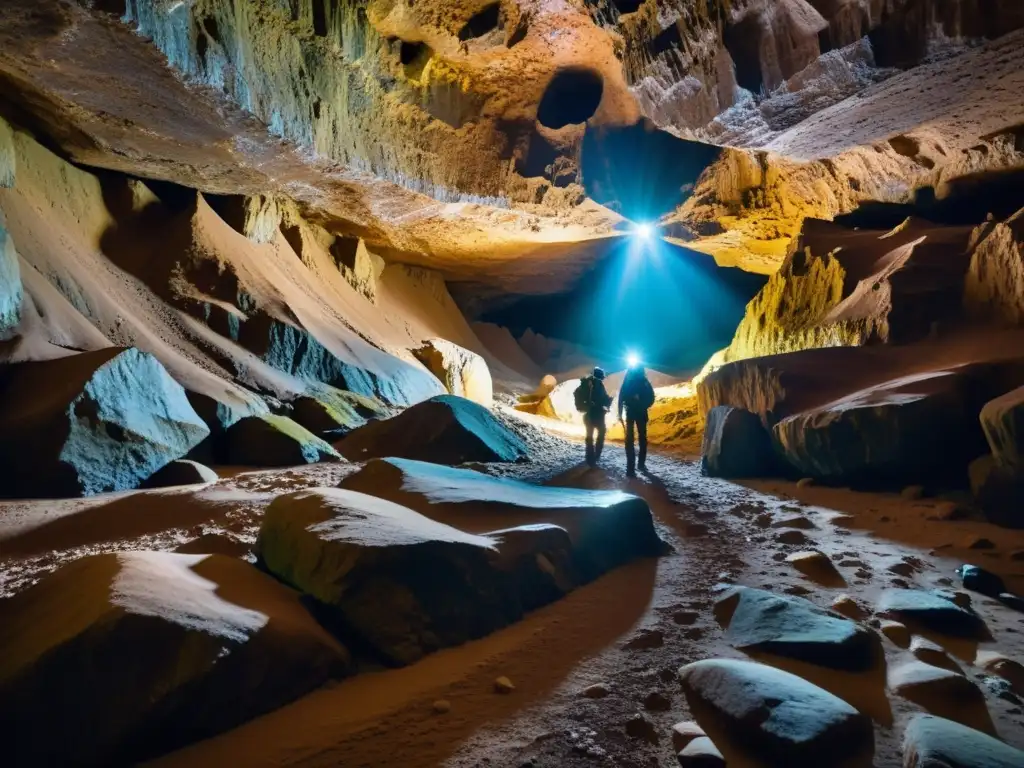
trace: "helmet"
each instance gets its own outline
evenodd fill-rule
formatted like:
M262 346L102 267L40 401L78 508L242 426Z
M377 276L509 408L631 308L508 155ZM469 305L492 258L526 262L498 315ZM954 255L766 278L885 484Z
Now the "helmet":
M605 378L605 371L599 367L595 367L593 371L593 375L595 379L602 380Z

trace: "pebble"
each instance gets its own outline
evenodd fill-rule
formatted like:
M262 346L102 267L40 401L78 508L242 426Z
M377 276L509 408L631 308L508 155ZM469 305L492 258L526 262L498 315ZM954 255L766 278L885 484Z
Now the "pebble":
M898 575L908 577L913 575L914 569L911 565L905 562L901 562L889 565L887 570Z
M754 520L754 524L761 528L768 528L772 525L773 519L772 515L768 514L761 514Z
M867 614L864 608L858 604L854 598L847 594L840 594L832 603L831 607L835 612L854 620L859 621L865 618Z
M594 699L604 698L610 694L610 690L607 685L601 683L597 683L586 688L581 691L581 695L587 698Z
M815 525L809 518L802 516L795 516L786 518L773 523L771 527L776 528L782 528L808 530L815 529Z
M776 535L775 540L781 544L796 545L801 545L811 543L807 536L800 530L786 530Z
M695 739L706 736L705 732L695 721L684 721L673 725L671 736L673 747L677 753L682 750L691 742Z
M504 694L508 694L515 690L515 686L509 678L505 676L500 676L494 682L494 690L499 693Z
M930 665L956 672L962 672L959 666L952 660L941 646L921 636L914 636L910 646L910 652L918 659Z
M903 624L899 622L890 620L883 620L880 624L879 631L886 637L895 644L901 647L907 647L911 641L911 634L908 628Z
M803 596L811 593L813 591L801 585L792 585L787 587L783 591L787 594L797 596Z
M682 625L690 625L694 624L699 616L698 612L692 611L678 611L672 615L674 623Z
M645 709L652 711L668 711L671 707L671 700L665 695L659 691L651 691L645 698L643 704Z
M438 714L447 714L451 709L451 702L441 699L433 702L432 707L433 711Z

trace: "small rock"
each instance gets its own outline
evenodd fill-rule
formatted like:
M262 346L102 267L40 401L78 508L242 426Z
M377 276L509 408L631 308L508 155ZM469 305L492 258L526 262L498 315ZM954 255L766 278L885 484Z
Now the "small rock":
M810 539L800 530L786 530L776 535L775 540L781 544L794 545L801 545L809 543Z
M879 631L893 643L901 647L905 648L911 643L911 634L908 628L903 624L899 622L890 620L882 620L879 627Z
M863 579L865 580L870 579L872 575L870 571L864 568L859 568L854 572L854 576L859 579Z
M866 568L866 564L862 561L858 559L846 558L838 562L838 567Z
M704 731L695 721L684 721L673 725L671 736L673 747L677 753L685 748L694 739L706 736Z
M930 521L950 521L962 519L968 516L967 511L957 503L948 501L938 503L933 506L931 513L927 515L926 519Z
M915 571L909 563L900 562L888 566L887 570L898 575L908 577L913 575Z
M932 592L904 589L888 589L883 592L879 605L879 613L888 618L916 621L933 630L962 637L975 637L984 636L985 624L977 615L958 606L950 600Z
M586 688L581 691L581 695L587 698L594 699L604 698L610 694L610 689L604 683L597 683Z
M999 677L982 675L978 679L979 681L986 690L994 696L998 698L1013 704L1018 704L1022 703L1020 698L1012 691L1012 687L1009 681Z
M768 514L761 514L754 520L754 524L761 528L768 528L772 526L773 520L772 515Z
M891 520L890 516L884 515L879 518L879 522L882 523L887 523L891 521Z
M1014 594L1006 592L997 595L1000 602L1001 602L1008 607L1019 612L1024 612L1024 598Z
M671 700L661 692L657 691L651 691L645 698L643 704L645 709L652 711L668 711L671 707Z
M678 611L672 615L674 623L682 625L690 625L694 624L699 616L698 612L692 611Z
M662 647L664 643L664 633L660 630L641 630L636 636L625 644L625 648L631 650L648 650Z
M799 596L804 596L812 593L813 590L810 589L801 585L792 585L786 587L783 592L790 595Z
M445 714L451 711L451 702L441 699L433 702L432 707L433 711L438 714Z
M789 555L786 559L794 568L804 575L817 580L832 580L839 576L829 556L818 550L804 550Z
M628 720L625 727L626 732L629 737L636 739L641 739L655 745L660 740L655 726L641 714L637 713Z
M997 545L991 540L985 537L971 536L966 539L962 545L965 549L980 550L985 550L994 549Z
M911 653L920 660L928 664L962 674L960 667L952 660L941 646L921 636L914 636L910 646Z
M772 555L771 559L776 562L780 562L785 561L787 557L786 553L782 552L776 552Z
M773 523L771 527L776 528L782 528L806 530L816 529L815 524L809 519L803 516L793 516Z
M838 613L851 619L859 621L865 618L866 612L850 595L842 594L835 599L832 603L831 608Z
M900 495L903 500L914 501L923 498L925 491L924 487L920 485L913 485L905 487L901 492Z
M986 596L994 597L1006 591L1005 584L1000 576L977 566L969 564L964 564L957 569L956 573L960 578L965 588Z
M677 758L681 768L724 768L726 763L721 753L707 736L702 736L693 740L682 750L678 753Z
M805 477L796 482L796 486L799 488L805 488L810 486L814 484L814 479L809 477Z
M975 665L990 673L1007 680L1018 694L1024 695L1024 665L996 651L979 651L974 661Z
M515 690L515 686L509 678L505 676L500 676L494 682L494 689L497 693L504 694L508 694Z

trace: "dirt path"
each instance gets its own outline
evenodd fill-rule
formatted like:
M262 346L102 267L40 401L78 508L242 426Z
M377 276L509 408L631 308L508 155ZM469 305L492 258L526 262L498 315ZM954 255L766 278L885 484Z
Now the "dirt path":
M631 481L624 477L622 450L612 445L603 466L595 471L576 466L551 480L556 484L596 488L624 487L648 499L664 535L675 546L675 554L619 569L509 628L484 639L433 655L409 668L361 674L221 736L164 757L156 765L357 766L675 766L668 733L672 724L690 717L674 674L680 665L706 657L743 655L727 646L711 611L716 583L730 582L804 595L823 607L845 592L870 609L880 589L892 585L947 588L963 554L1010 577L1020 590L1024 563L1009 558L1013 550L1024 550L1024 535L972 521L924 522L936 509L938 501L909 502L895 495L870 495L777 482L748 487L701 477L695 462L666 455L650 457L651 475ZM870 713L877 722L874 766L900 766L899 744L905 720L917 707L885 693L883 669L867 675L824 674L820 668L796 664L790 667ZM972 665L974 649L950 648L970 677L982 685L996 730L1008 742L1024 747L1024 714L1018 702L999 699ZM783 561L787 553L812 546L861 565L842 569L847 584L823 588L805 579ZM985 645L1024 659L1024 616L974 594L974 604L990 626L996 641ZM781 529L766 526L797 516L813 524L802 544L780 544ZM628 737L625 724L639 713L651 724L652 739ZM978 535L992 538L995 548L982 552L959 547ZM509 696L493 693L493 680L507 675L517 687ZM597 700L580 695L584 687L602 682L611 694ZM655 691L667 699L667 709L646 710L644 700ZM889 666L910 655L886 641ZM431 704L440 698L451 702L451 712L435 715ZM730 768L746 764L731 758Z

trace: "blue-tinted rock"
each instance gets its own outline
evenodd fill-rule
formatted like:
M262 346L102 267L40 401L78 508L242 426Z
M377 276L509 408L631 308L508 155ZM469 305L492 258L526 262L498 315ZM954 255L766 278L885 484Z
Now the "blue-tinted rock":
M719 747L730 746L776 766L832 766L838 754L847 757L869 752L873 742L873 727L870 719L836 696L795 675L768 666L745 661L718 659L694 662L680 669L681 683L698 722L712 736Z
M723 618L728 617L727 642L742 650L764 652L834 668L860 670L869 668L879 656L880 642L876 634L847 619L825 610L802 598L777 595L763 590L739 586L727 592L716 604L716 614Z
M1024 751L1016 749L989 735L952 721L931 715L920 714L913 717L906 729L903 740L904 768L1021 768L1024 764Z
M986 632L984 622L975 614L934 593L908 589L889 589L882 594L878 608L878 612L897 619L914 621L930 629L950 635L964 637L983 637Z
M393 456L441 464L458 464L466 462L513 462L528 458L527 444L485 408L467 399L450 395L440 395L413 406L389 419L370 423L354 431L336 445L347 459L356 461Z

